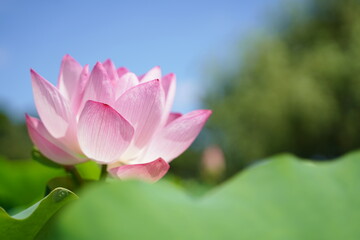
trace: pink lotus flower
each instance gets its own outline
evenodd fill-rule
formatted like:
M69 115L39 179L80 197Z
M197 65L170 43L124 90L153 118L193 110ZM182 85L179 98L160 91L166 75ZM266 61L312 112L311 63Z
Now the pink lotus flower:
M176 78L174 74L162 76L160 67L155 67L142 76L138 76L124 68L116 69L111 60L96 64L90 74L88 65L83 67L70 56L66 55L62 61L58 83L56 88L33 70L31 70L32 85L35 103L40 119L25 115L29 134L33 142L46 157L62 165L72 165L89 160L108 165L108 171L113 175L122 179L129 178L138 178L156 181L166 174L169 168L168 163L185 151L198 135L206 121L211 114L211 110L197 110L184 115L170 112L175 93L175 86Z

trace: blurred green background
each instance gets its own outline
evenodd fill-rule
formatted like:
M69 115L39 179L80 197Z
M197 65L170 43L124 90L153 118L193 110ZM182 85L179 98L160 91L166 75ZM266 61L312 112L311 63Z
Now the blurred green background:
M215 112L208 125L211 138L223 148L227 160L228 174L232 174L250 163L271 155L282 152L290 152L302 157L318 160L328 160L360 147L360 14L360 5L358 0L331 1L317 0L309 3L307 10L299 15L296 11L288 13L278 25L277 32L262 37L247 44L248 50L240 54L231 71L220 71L216 73L211 91L208 92L205 103Z
M277 153L287 152L319 161L330 160L352 150L359 148L360 142L360 1L354 0L331 1L315 0L306 2L306 7L300 10L290 5L279 19L273 19L275 31L249 36L248 40L239 42L239 48L229 53L228 60L213 62L211 68L206 70L204 75L212 80L207 89L203 101L203 106L213 110L213 114L203 131L192 147L172 163L168 178L185 186L191 185L200 193L204 182L206 186L211 186L229 178L250 164ZM30 159L32 146L27 135L26 128L22 120L15 120L4 109L0 114L0 151L4 164L17 164L22 159ZM0 205L10 209L20 202L9 203L12 199L0 196ZM34 174L39 178L38 183L44 184L49 176ZM0 179L6 179L7 171L4 166ZM5 192L4 180L1 180L0 192ZM23 203L30 201L36 194L23 199ZM40 169L37 164L33 169ZM55 171L49 175L59 174Z
M360 1L354 0L336 1L317 0L308 2L306 10L298 11L292 8L274 23L278 31L249 38L247 42L239 42L241 52L236 49L231 62L214 64L211 77L213 81L204 100L205 105L214 111L208 123L207 128L198 142L218 144L224 152L226 163L225 179L252 163L278 153L289 152L302 157L319 161L330 160L352 150L359 148L360 142ZM192 148L173 163L173 172L184 175L192 170L195 176L196 167L191 159L200 159L201 152Z

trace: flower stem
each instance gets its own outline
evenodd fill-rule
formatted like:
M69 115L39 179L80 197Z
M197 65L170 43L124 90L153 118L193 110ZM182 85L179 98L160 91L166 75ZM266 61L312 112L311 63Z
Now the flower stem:
M74 166L64 166L65 169L72 177L77 186L82 186L84 182L82 178L77 170Z
M102 165L101 168L101 173L100 180L106 181L105 180L107 176L107 165Z

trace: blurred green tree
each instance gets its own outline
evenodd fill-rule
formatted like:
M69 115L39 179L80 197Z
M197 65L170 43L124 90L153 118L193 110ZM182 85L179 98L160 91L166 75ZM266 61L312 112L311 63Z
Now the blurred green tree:
M329 159L360 147L360 1L356 0L327 1L317 0L309 3L307 10L301 14L301 18L288 15L282 23L276 36L271 36L256 43L245 53L232 73L221 73L217 75L213 90L208 93L205 102L214 112L208 125L216 140L225 151L229 170L233 173L251 162L279 152L290 152L302 157L317 159Z
M9 159L26 159L31 157L32 144L27 134L27 130L25 125L23 122L19 123L12 121L4 111L0 109L0 155L8 158Z

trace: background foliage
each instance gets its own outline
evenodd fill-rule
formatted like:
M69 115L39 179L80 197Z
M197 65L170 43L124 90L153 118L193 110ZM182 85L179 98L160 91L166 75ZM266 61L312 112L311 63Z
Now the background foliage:
M0 155L5 156L10 159L22 159L29 158L31 155L32 144L28 136L27 132L26 127L23 121L18 122L11 119L8 115L4 110L0 111Z
M234 66L235 71L218 73L213 89L207 94L206 102L209 108L213 109L214 114L209 122L214 138L223 147L229 165L228 169L233 173L251 162L279 152L290 152L302 157L317 159L330 159L360 146L360 35L360 4L359 0L329 1L317 0L310 2L306 13L290 15L284 17L278 27L278 32L255 42Z

